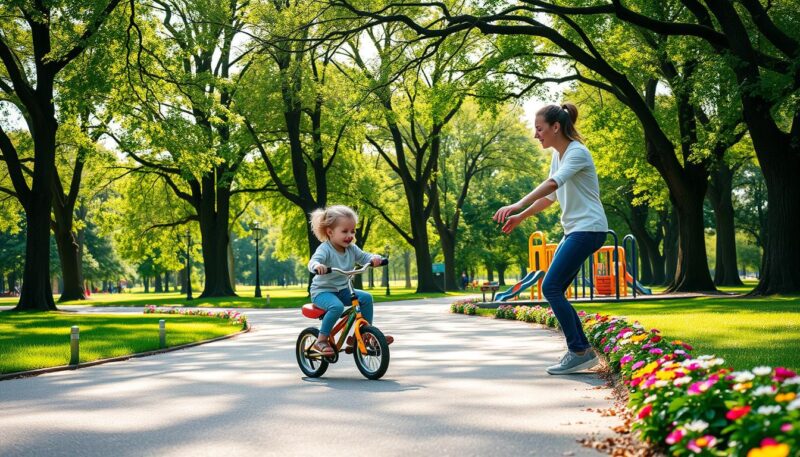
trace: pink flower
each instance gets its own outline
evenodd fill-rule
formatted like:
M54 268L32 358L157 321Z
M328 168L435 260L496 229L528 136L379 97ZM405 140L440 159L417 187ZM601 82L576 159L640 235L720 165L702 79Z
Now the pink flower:
M652 404L648 404L639 411L638 416L639 419L643 419L651 415L652 409L653 409Z
M691 384L688 390L688 395L699 395L709 390L709 388L713 386L717 381L713 376L707 380L702 381Z
M678 428L674 430L666 437L665 442L670 445L672 445L681 441L685 435L685 430Z
M649 353L657 355L659 355L663 354L663 350L659 348L654 348L649 350Z
M785 433L787 433L793 430L793 425L790 423L784 423L780 428L781 431Z
M775 370L774 377L773 379L777 381L783 381L787 379L795 377L797 373L789 369L782 367L776 367Z
M636 370L640 368L645 365L645 361L639 361L635 363L634 363L631 368L632 370Z
M627 354L620 359L620 364L623 365L628 363L632 361L633 360L633 356L629 354Z
M751 410L751 406L737 406L730 409L726 414L726 418L732 421L734 421L748 414Z

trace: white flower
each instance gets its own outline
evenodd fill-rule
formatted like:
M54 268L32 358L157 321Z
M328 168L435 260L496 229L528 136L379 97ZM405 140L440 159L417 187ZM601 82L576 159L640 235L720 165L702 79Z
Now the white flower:
M675 354L682 355L686 354L686 351L682 350L683 349L679 349L674 351Z
M709 366L716 366L721 365L725 363L724 359L718 357L713 359L712 359L708 362Z
M682 377L676 378L672 383L676 386L681 386L689 383L692 382L692 378L688 376L684 376Z
M622 336L622 338L629 338L634 335L632 331L627 331L629 332L625 332Z
M772 371L771 367L765 366L760 366L752 369L752 371L755 375L760 376L764 376L768 375L772 373Z
M665 380L659 380L654 383L654 388L661 388L665 387L669 385L669 381Z
M696 432L702 432L707 428L709 424L702 420L696 420L691 422L684 425L684 428L689 431Z
M730 374L734 377L734 381L738 383L742 383L750 381L754 379L755 375L752 373L748 371L744 371L740 372L734 372Z
M757 396L770 395L774 392L774 388L771 386L768 385L764 386L760 386L753 390L752 393L753 396Z
M756 411L757 413L763 415L769 415L778 413L782 410L780 405L766 405L759 407Z
M650 403L658 399L656 395L649 395L644 401L645 404Z
M633 328L639 330L644 328L644 326L638 322L637 322L632 325Z
M786 407L786 409L790 411L798 409L800 409L800 398L798 398L790 402Z
M786 379L783 383L785 385L793 385L800 384L800 376L796 376L791 378Z
M698 357L698 360L702 361L706 361L714 359L716 357L713 355L702 355Z

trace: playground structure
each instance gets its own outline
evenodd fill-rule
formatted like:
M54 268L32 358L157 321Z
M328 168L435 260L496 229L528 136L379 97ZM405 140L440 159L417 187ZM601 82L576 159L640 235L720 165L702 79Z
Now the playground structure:
M636 238L632 235L626 235L623 239L623 245L619 246L618 237L612 229L607 232L614 238L614 246L604 246L597 250L588 260L581 268L571 287L566 292L568 298L579 297L579 283L582 294L585 299L588 284L590 301L596 296L615 296L617 300L622 296L627 297L631 292L634 299L638 294L649 295L653 292L637 281L638 265ZM528 242L528 273L517 283L505 291L499 293L494 297L495 301L505 301L518 298L521 293L536 286L536 295L540 301L543 297L541 289L542 282L555 254L558 244L548 244L545 234L539 230L530 235ZM631 271L628 268L626 249L629 245ZM535 295L532 289L531 298Z

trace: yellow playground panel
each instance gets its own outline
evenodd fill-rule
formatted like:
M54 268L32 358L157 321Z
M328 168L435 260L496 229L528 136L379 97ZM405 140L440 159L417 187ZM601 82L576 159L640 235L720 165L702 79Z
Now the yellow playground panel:
M628 296L628 282L633 280L627 272L625 249L620 246L616 246L618 265L614 261L614 246L603 246L593 254L592 283L597 295L616 295L618 284L620 288L620 296ZM529 271L540 271L547 272L559 244L548 244L546 234L540 230L530 234L528 243L529 259L528 267ZM539 299L543 298L541 288L543 277L536 282L536 294ZM572 286L566 290L567 297L572 298L574 292ZM621 276L617 281L617 275ZM531 298L533 294L531 289Z

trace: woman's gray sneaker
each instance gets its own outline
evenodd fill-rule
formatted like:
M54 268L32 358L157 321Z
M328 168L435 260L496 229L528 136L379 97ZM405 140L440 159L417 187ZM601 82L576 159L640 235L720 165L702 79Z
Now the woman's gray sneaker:
M568 374L573 373L591 368L598 364L599 361L596 354L592 349L588 349L583 355L579 355L573 352L569 351L564 355L558 364L551 366L546 369L547 373L554 375Z

